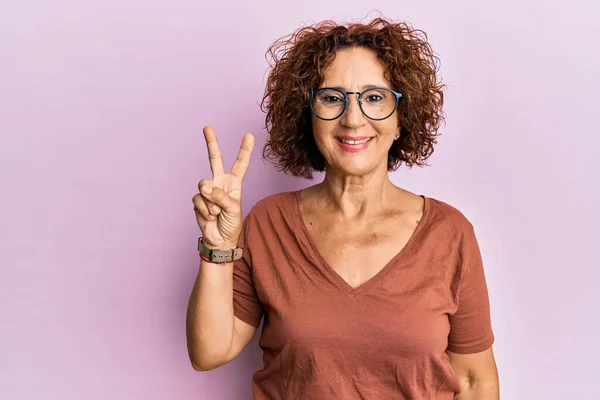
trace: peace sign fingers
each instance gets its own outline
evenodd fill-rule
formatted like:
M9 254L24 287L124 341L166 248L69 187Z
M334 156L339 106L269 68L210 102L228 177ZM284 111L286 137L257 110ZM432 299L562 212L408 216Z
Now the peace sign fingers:
M210 167L214 177L216 177L224 174L223 161L222 153L221 153L215 129L211 126L206 126L203 130L204 135L206 143L208 150Z
M247 172L255 139L251 133L244 134L238 155L230 172L224 173L222 153L219 146L215 129L207 125L203 130L208 150L210 166L213 174L213 179L202 179L199 184L199 193L195 195L193 199L195 207L197 222L203 233L203 240L214 248L231 249L238 241L241 230L242 222L241 196L242 190L242 181Z

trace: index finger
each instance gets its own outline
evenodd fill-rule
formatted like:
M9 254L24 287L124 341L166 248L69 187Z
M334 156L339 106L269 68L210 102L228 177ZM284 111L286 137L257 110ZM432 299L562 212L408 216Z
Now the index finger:
M218 142L217 135L215 129L211 126L206 126L203 130L204 135L206 142L208 150L209 160L211 170L213 174L213 177L224 174L223 161L222 155L220 149Z
M231 170L231 174L241 179L243 179L248 169L249 164L251 156L254 146L254 137L251 133L246 133L243 138L238 155L233 165Z

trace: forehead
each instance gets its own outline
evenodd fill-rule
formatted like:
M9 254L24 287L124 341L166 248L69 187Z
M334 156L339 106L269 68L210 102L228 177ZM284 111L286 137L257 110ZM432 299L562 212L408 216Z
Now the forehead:
M337 51L335 59L332 62L324 71L324 84L328 86L339 86L348 88L353 85L372 84L387 84L388 80L385 78L386 66L384 62L378 58L375 51L367 48L359 47L355 47Z

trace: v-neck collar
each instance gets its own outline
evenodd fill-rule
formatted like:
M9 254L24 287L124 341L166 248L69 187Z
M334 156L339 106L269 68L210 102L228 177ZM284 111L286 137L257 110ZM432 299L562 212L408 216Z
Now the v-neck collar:
M300 232L317 259L315 260L319 265L330 277L337 287L351 295L355 295L363 292L381 280L386 275L409 254L421 235L428 221L430 214L431 203L429 198L423 195L419 195L424 199L423 214L416 228L406 244L378 273L362 284L356 287L351 286L342 276L333 269L323 257L316 246L308 230L302 215L300 202L301 190L292 192L293 198L293 213L297 221L296 225L300 227Z

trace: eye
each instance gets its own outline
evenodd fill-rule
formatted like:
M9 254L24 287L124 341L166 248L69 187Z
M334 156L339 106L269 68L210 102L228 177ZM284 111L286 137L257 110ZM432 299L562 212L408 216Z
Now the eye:
M322 97L322 101L326 103L334 103L339 102L344 100L342 99L337 96L329 95L330 96L326 96Z
M368 102L372 102L372 103L381 101L382 99L383 101L383 97L377 94L370 94L364 99Z
M369 103L373 105L383 103L387 103L391 101L394 97L392 93L389 89L383 88L375 88L364 92L363 97L363 102Z
M327 105L333 105L345 102L344 97L341 93L333 90L322 90L316 94L316 99L319 103Z

